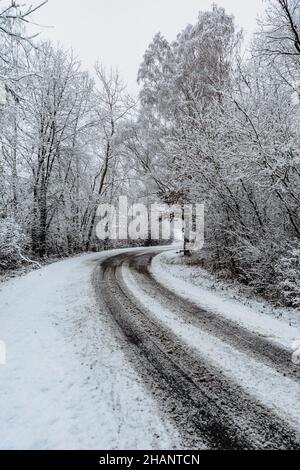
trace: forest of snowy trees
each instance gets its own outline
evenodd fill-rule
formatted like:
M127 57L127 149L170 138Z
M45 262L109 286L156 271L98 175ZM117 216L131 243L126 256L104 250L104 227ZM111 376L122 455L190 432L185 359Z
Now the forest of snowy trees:
M236 28L234 18L216 5L209 11L200 13L196 24L187 26L171 44L158 33L145 53L138 75L141 91L138 101L129 96L117 71L106 71L99 62L93 75L85 72L74 55L51 43L41 41L41 37L31 38L25 26L35 12L5 0L0 0L0 268L7 269L29 259L38 260L50 256L64 256L100 248L94 234L97 205L102 202L113 202L119 195L128 194L133 200L138 197L150 201L160 200L170 203L204 203L206 208L205 221L205 248L195 256L197 262L220 275L237 280L275 302L290 306L300 306L300 209L300 0L266 0L266 11L246 52L242 32Z

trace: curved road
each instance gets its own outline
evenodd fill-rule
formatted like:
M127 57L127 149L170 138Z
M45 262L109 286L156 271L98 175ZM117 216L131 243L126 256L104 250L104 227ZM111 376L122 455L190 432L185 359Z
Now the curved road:
M238 384L229 379L223 372L191 348L187 347L179 336L151 313L151 307L145 305L142 299L135 296L129 288L124 273L129 272L143 292L164 308L176 312L184 322L202 330L266 365L284 376L300 383L300 372L291 362L289 352L269 342L265 339L218 315L204 310L176 296L154 280L149 269L153 257L163 250L151 250L130 251L115 255L111 255L98 266L94 274L94 285L97 292L105 302L111 314L125 335L128 355L140 375L156 398L161 411L179 430L185 448L234 449L300 449L300 437L294 427L250 395Z

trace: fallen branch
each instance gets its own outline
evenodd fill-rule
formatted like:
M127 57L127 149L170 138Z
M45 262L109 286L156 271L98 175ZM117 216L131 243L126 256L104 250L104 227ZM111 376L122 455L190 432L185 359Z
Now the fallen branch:
M36 265L38 268L42 268L42 265L36 261L30 260L30 259L25 257L21 252L20 248L18 247L16 247L16 248L21 259L26 262L32 264Z

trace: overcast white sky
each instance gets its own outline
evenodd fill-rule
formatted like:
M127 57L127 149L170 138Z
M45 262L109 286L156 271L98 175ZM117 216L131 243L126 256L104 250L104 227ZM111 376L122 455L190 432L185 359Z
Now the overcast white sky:
M67 48L71 47L87 69L91 69L98 57L105 66L118 66L121 73L131 92L137 92L136 80L138 68L147 47L155 34L160 31L168 40L175 39L177 34L188 24L196 21L198 12L210 8L213 2L209 0L51 0L33 17L40 24L52 27L43 29L42 38L58 41ZM225 7L227 11L234 14L237 22L248 34L252 34L255 29L257 15L263 11L263 0L220 0L215 2Z

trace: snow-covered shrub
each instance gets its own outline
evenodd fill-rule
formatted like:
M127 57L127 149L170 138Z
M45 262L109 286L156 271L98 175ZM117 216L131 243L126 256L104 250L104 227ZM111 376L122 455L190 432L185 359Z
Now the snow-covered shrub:
M21 255L22 251L26 244L26 237L22 229L19 224L15 222L12 218L6 218L0 217L0 269L9 269L17 266L22 260Z
M285 303L293 307L300 307L300 245L298 241L289 245L285 252L281 257L275 267L278 288Z

